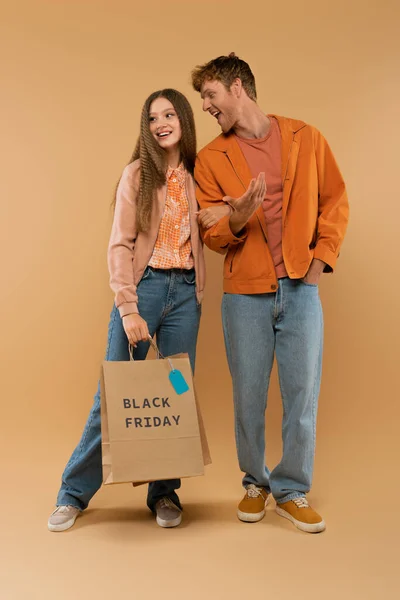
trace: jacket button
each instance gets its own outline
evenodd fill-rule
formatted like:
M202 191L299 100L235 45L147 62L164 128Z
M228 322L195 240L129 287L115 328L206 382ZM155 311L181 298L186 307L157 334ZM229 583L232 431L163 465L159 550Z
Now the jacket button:
M271 287L272 290L276 290L277 288L278 287L274 284L272 284Z

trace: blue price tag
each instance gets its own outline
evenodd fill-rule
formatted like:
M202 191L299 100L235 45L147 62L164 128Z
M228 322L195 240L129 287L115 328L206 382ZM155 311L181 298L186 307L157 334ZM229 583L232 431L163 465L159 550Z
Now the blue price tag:
M180 395L188 391L189 387L180 370L174 369L169 373L169 378L174 389L177 394Z

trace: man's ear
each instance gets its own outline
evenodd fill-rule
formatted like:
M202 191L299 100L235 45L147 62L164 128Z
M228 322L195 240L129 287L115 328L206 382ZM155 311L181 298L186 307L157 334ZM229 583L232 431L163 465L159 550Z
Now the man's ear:
M231 88L231 93L237 98L239 98L242 92L243 88L242 82L240 78L235 78L234 82L233 80L230 90Z

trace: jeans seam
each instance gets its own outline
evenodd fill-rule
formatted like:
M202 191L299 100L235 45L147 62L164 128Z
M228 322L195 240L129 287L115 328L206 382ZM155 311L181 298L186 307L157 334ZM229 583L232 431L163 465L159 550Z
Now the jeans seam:
M167 289L165 305L164 309L161 316L161 322L174 308L174 292L176 284L176 279L173 272L169 276L168 289Z
M111 342L111 340L114 328L116 318L117 314L116 312L116 308L114 305L113 310L113 317L109 333L108 338L106 352L106 356L105 360L107 361L108 360Z
M108 339L107 343L106 356L105 360L108 360L112 336L114 328L117 312L115 304L112 311L113 316L109 332ZM91 410L90 417L85 428L84 434L81 439L81 442L79 446L79 453L82 453L82 448L85 443L91 427L93 419L93 410ZM100 397L99 400L100 402Z
M82 437L81 442L79 446L79 453L83 452L82 451L82 448L83 446L86 441L88 435L91 428L92 423L93 419L93 410L91 410L90 419L90 421L89 419L85 428L84 434Z
M319 373L321 369L322 353L323 350L322 345L322 333L323 329L322 310L321 306L320 315L320 335L319 354L318 359L315 370L313 392L313 405L312 409L313 427L313 456L315 456L316 442L316 407L318 396L316 389L318 386L318 382L320 379Z
M229 348L229 354L231 358L231 362L233 360L231 346L231 342L229 328L227 323L226 310L226 305L224 311L224 305L226 304L225 299L224 295L222 303L222 309L226 316L222 318L225 323L224 329L225 329L227 341ZM238 426L237 409L235 398L235 393L233 389L234 400L233 405L234 403L234 417L235 435L236 439L237 451L238 455L240 455L240 446L239 439L240 439ZM233 387L235 387L232 380Z

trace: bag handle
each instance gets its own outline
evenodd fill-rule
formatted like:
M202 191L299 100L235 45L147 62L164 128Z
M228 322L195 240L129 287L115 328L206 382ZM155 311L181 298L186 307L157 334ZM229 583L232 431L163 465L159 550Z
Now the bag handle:
M169 357L165 357L160 351L156 343L153 339L149 333L148 340L151 346L155 351L157 355L157 359L160 359L167 360L171 371L171 372L175 371L171 360ZM133 347L128 343L130 359L132 361L134 361L133 352Z

